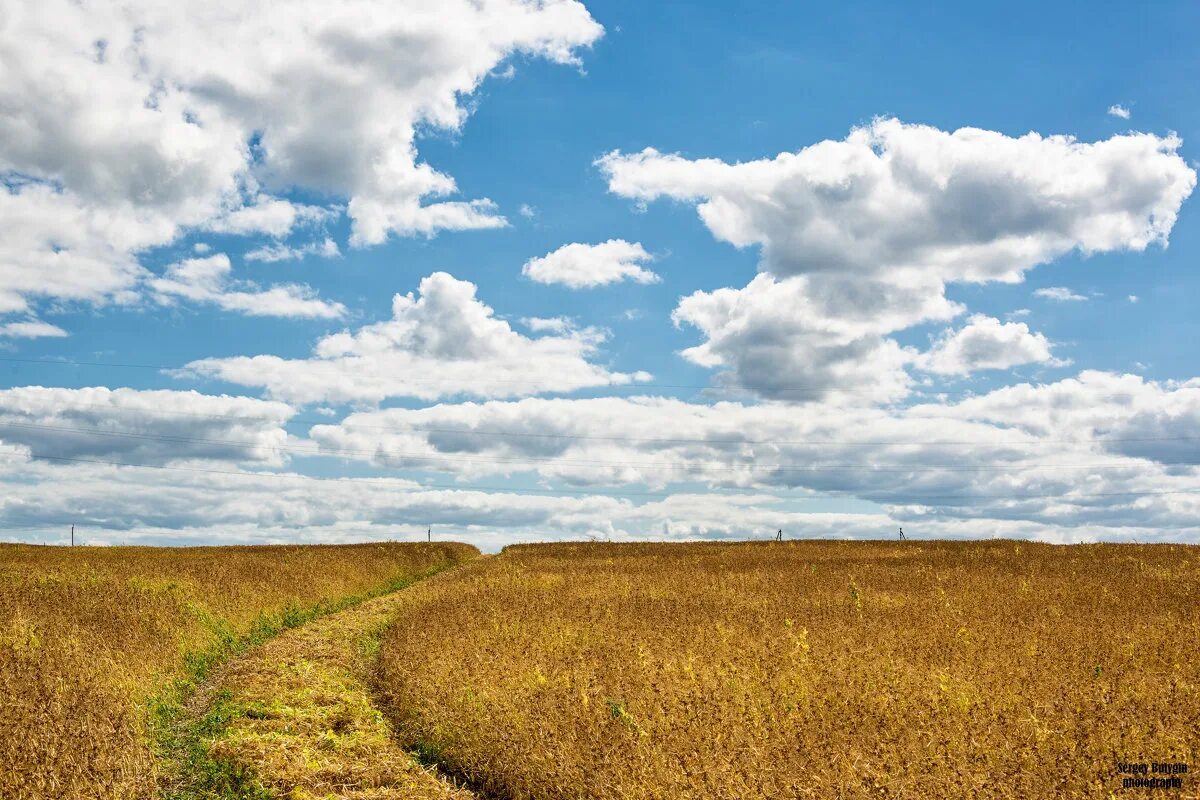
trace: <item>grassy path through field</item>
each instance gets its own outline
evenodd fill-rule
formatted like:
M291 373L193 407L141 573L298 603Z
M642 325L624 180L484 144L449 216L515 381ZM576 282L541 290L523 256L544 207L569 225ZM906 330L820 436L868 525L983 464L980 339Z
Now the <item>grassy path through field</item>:
M194 746L177 784L163 793L170 800L253 798L344 798L348 800L468 800L475 796L419 763L393 739L390 725L371 701L370 686L381 636L404 590L400 590L288 630L231 662L194 696L189 708Z

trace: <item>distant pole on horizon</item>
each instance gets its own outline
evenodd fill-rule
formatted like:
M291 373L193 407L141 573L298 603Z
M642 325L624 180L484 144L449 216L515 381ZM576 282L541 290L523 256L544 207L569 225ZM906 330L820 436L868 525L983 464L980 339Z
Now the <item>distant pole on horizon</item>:
M70 535L71 543L71 547L74 547L75 545L74 537L75 527L76 526L72 525Z
M900 527L899 530L899 535L900 541L906 541L903 531L902 527Z
M430 526L427 530L427 542L431 544L431 528Z

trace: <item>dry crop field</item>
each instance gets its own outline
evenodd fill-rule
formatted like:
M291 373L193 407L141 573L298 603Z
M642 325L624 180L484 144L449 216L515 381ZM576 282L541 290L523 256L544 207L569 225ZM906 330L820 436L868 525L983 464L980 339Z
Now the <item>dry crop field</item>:
M1181 762L1200 769L1200 549L1184 546L1095 545L1065 547L1005 541L983 542L550 545L512 547L486 564L408 589L381 649L381 688L402 741L480 789L497 797L714 798L813 797L941 798L945 797L1088 798L1145 794L1121 789L1118 762ZM1192 796L1197 786L1190 775L1182 796Z
M157 775L150 731L154 697L182 681L202 677L210 664L221 655L330 608L476 556L478 551L468 545L379 543L362 545L177 548L73 548L0 545L0 798L19 800L26 798L143 798L155 796Z

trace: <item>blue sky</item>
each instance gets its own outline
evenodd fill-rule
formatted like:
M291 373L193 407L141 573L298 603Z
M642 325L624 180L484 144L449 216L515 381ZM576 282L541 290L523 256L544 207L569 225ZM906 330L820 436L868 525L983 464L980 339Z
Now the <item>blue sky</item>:
M196 2L169 19L150 6L26 9L0 43L12 71L0 81L0 165L8 188L0 214L0 449L0 537L53 542L75 520L97 542L335 541L419 536L428 524L484 546L549 538L756 537L782 527L797 536L889 536L900 523L931 536L1020 536L1054 541L1198 538L1200 386L1194 352L1200 223L1192 206L1200 112L1195 4L998 4L993 7L774 4L360 3L331 18L303 2L289 16ZM546 258L543 282L522 273Z

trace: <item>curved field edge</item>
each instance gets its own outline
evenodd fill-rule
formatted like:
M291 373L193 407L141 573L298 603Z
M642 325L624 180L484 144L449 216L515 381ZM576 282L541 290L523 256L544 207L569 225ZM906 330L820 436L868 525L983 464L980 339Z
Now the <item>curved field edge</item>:
M12 800L58 797L104 797L108 800L143 800L157 794L158 774L156 720L173 697L238 647L341 604L337 598L378 593L402 578L478 556L477 549L462 544L378 542L352 545L285 545L166 548L76 548L0 545L0 706L0 797Z
M211 648L187 654L185 673L148 701L155 753L164 769L160 772L158 796L163 800L268 800L277 796L258 774L257 764L236 757L230 748L213 747L229 737L240 721L264 715L259 706L249 705L226 686L244 667L271 657L270 645L289 632L318 625L319 621L387 600L389 596L462 563L450 562L437 565L415 575L405 576L366 594L350 596L304 608L289 608L280 613L261 615L247 634L237 636L221 629L219 642ZM356 642L367 653L376 650L384 616Z
M389 724L373 702L371 692L379 641L404 593L398 592L364 602L285 632L229 663L208 687L213 703L199 719L193 735L194 747L202 756L197 782L190 792L174 792L170 798L220 797L253 798L268 797L391 800L469 800L475 796L422 764L396 742Z
M1173 545L1092 545L1064 547L1012 541L891 543L810 541L754 544L514 545L483 566L410 591L380 650L381 691L402 741L482 791L501 797L696 798L822 797L935 798L1099 797L1121 790L1118 762L1196 763L1200 755L1200 654L1193 645L1200 636L1200 547Z

